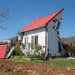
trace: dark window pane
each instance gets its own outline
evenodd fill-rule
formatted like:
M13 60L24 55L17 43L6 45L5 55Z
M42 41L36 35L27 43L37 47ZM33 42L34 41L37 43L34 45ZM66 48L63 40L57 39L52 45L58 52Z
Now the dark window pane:
M35 36L35 46L38 42L38 36Z

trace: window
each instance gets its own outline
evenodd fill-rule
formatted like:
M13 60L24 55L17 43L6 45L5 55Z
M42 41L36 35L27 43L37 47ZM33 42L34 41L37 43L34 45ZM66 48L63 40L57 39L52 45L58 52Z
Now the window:
M38 42L38 36L31 36L31 40L32 50Z
M38 42L38 36L35 36L35 46Z
M28 37L25 37L25 43L27 46L28 42Z
M31 36L31 48L34 49L34 36Z

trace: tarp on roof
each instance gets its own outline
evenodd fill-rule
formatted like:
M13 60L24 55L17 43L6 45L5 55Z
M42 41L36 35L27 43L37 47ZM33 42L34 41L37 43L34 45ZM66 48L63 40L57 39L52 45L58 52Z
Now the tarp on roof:
M7 44L2 44L4 45L0 45L0 58L5 58L7 50Z

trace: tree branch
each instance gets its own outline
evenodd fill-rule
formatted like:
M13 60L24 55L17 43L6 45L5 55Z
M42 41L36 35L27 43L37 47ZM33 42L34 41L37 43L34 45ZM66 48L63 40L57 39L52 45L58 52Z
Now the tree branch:
M0 8L0 29L5 30L7 29L3 27L2 28L1 24L3 24L5 20L8 20L9 9L7 9L3 7Z

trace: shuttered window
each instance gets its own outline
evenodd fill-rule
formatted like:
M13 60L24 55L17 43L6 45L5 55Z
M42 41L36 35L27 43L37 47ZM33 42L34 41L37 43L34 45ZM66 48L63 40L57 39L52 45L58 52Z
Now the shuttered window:
M38 42L38 36L35 36L35 46Z
M32 50L34 48L33 45L34 43L33 38L35 37L31 36L31 46Z
M38 36L31 36L31 40L32 50L38 42Z

